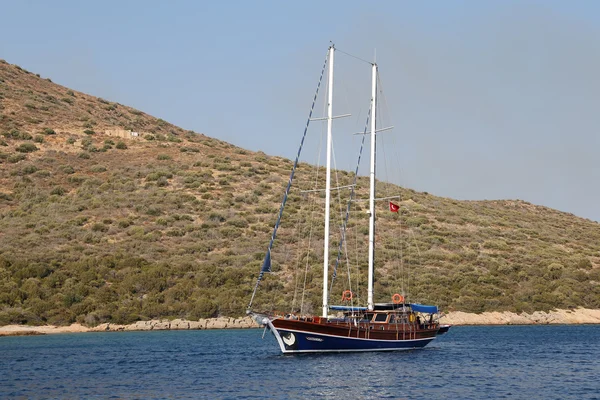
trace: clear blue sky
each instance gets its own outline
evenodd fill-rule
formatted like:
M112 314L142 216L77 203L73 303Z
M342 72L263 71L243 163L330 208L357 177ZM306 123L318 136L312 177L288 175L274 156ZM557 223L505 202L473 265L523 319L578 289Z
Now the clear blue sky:
M370 59L376 47L392 121L402 138L402 184L420 191L460 199L521 199L600 221L600 1L447 1L443 2L363 1L221 1L217 2L185 1L1 1L0 57L66 86L137 108L175 124L253 150L293 158L329 40L333 40L339 48Z

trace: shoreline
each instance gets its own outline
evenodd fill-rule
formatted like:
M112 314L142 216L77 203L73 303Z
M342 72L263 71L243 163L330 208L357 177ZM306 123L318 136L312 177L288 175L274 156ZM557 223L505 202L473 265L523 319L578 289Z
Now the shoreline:
M54 326L50 325L40 326L14 325L0 326L0 336L29 336L51 334L97 332L148 331L173 330L243 329L256 329L260 328L252 318L247 316L241 318L223 317L203 319L196 321L190 321L181 319L140 321L126 325L107 323L101 324L95 327L87 327L77 323L69 326ZM525 313L519 314L508 312L486 312L479 314L456 311L445 313L440 319L440 323L456 326L489 325L521 325L580 324L600 324L600 309L592 309L579 308L571 310L554 310L547 313L542 311L536 311L531 314Z
M486 312L479 314L456 311L445 313L440 319L440 324L458 325L538 325L561 324L600 324L600 309L596 309L576 308L577 309L560 309L547 312L540 311L536 311L530 314L525 312L520 314L509 312Z

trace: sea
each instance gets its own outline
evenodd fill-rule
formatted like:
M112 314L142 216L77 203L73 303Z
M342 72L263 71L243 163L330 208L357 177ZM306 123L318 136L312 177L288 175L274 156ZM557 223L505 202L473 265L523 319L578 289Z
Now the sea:
M448 399L600 399L600 325L572 326L511 326L455 327L423 349L403 352L281 355L273 335L260 329L238 330L119 332L64 334L38 336L0 337L0 398L37 399L274 399Z

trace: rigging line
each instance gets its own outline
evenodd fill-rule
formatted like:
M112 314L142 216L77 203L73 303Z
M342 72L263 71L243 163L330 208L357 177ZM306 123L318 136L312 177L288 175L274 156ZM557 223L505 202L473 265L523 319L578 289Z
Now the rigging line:
M337 91L336 99L343 99L343 103L337 102L338 106L341 104L344 110L353 110L350 104L349 87L348 82L351 80L343 78L345 73L343 69L338 69L336 76L338 77L338 81L335 81L336 85Z
M392 195L394 196L379 197L374 199L376 202L384 200L397 199L401 199L401 196L399 195ZM360 200L355 200L352 202L359 203L363 202L367 202L370 200L368 199L358 199Z
M332 155L334 166L336 185L338 187L340 187L339 176L339 172L337 168L337 166L334 148L332 144ZM343 216L342 203L340 190L337 191L337 196L338 210L340 218L340 223L344 224L343 223Z
M293 313L297 300L298 293L299 277L299 272L298 274L301 259L299 251L296 251L297 255L296 260L296 264L294 270L294 292L292 300L291 309L291 313ZM297 218L296 219L296 230L295 228L296 235L300 235L300 225L301 219L299 214L296 214Z
M403 254L404 254L402 241L399 241L399 246L400 260L398 265L398 269L397 273L399 274L402 293L402 295L406 297L405 289L404 264ZM402 231L402 229L400 229L400 234ZM400 221L400 225L401 227L401 223Z
M305 308L306 287L311 256L312 240L314 229L314 225L316 210L315 211L318 199L315 197L311 197L309 212L310 218L310 223L308 243L306 255L306 260L304 274L304 279L302 291L302 297L300 307L300 314L303 315ZM315 163L313 188L317 188L319 185L319 179L321 167L320 163L321 161L321 156L323 148L323 141L325 133L324 125L321 125L321 135L319 135L319 139L317 155L317 162Z
M422 262L421 253L417 243L416 236L415 237L414 232L411 228L410 231L409 231L413 239L413 242L416 249L417 249L418 259L419 268L422 270ZM410 281L410 274L409 276L409 283Z
M379 92L381 100L378 103L382 111L377 114L382 117L390 115L389 110L388 104L380 74L377 75ZM399 174L397 179L394 183L401 187L401 160L399 152L393 152L393 160L392 168L396 168ZM392 143L390 148L394 149L398 149L402 147L397 145L398 139L396 135L388 135L389 139ZM384 124L384 126L393 126L391 119L388 124ZM387 169L387 165L385 168Z
M338 256L342 249L342 245L346 251L346 242L345 238L346 234L346 230L344 216L344 211L342 207L341 191L337 191L338 196L338 204L340 223L340 227L339 231L340 237L340 245L338 249ZM329 294L332 292L333 288L334 279L332 277L332 282L330 287ZM338 172L336 168L336 183L339 178ZM353 305L353 301L351 298L351 306ZM335 272L337 275L337 269ZM348 288L351 290L351 287ZM339 186L339 181L338 184ZM328 302L329 304L329 299Z
M354 198L357 179L358 177L358 173L366 136L366 134L362 135L361 146L359 152L353 183L352 189L350 194L350 198L347 204L346 211L345 219L343 224L342 231L341 239L338 248L338 252L335 264L329 291L328 296L330 296L334 281L337 276L337 269L340 261L342 250L343 243L345 240L345 234L352 202ZM371 109L369 111L365 125L364 132L366 133L369 125L369 121L371 116ZM329 298L328 301L329 304Z
M340 245L338 251L338 256L343 244L345 250L347 251L346 245L344 223L344 213L342 207L341 190L337 190L337 196L338 208L340 220ZM337 168L335 153L334 147L332 145L332 151L334 166L336 182L336 186L341 187L339 180L339 171ZM332 278L330 289L328 293L330 294L332 291L335 278ZM337 269L334 272L334 277L337 276ZM355 185L348 185L348 187L352 187ZM353 305L353 301L351 299L351 305ZM329 298L328 301L329 304Z
M340 49L336 47L336 51L344 54L351 57L363 62L367 63L367 64L371 65L375 64L371 61L368 61L364 59L354 55L341 50Z
M306 255L306 259L304 275L304 279L302 293L302 297L300 305L300 313L302 316L304 309L304 302L306 291L306 285L307 281L308 271L310 261L312 238L313 234L314 220L314 208L315 202L312 202L312 205L310 214L310 224L308 242L308 249Z
M385 196L389 196L390 191L389 182L391 182L391 174L388 168L386 149L383 142L386 136L387 135L383 135L380 140L381 144L381 149L383 153L384 174L386 183L383 188L383 192ZM382 111L386 111L388 109L382 110L381 102L377 102L378 111L376 114L381 122L383 123L384 116ZM383 96L383 89L380 74L377 74L377 88L380 95Z
M271 272L271 249L275 240L277 232L285 206L295 173L306 136L312 115L326 67L328 62L328 56L326 56L319 79L311 107L309 113L300 145L291 173L285 193L281 204L279 213L273 232L269 245L267 249L263 263L251 298L247 308L247 313L249 314L259 285L265 272Z
M344 251L346 262L347 269L347 273L349 289L352 291L351 272L351 265L348 254L348 242L346 239L344 242ZM351 306L354 307L354 296L351 296ZM353 230L349 229L349 232Z
M360 267L359 269L360 264L358 248L358 230L355 229L355 251L356 279L356 283L357 293L360 293ZM360 306L360 302L356 303Z
M384 146L383 143L388 141L387 136L381 139L384 156L384 168L386 179L389 183L393 183L397 184L393 178L395 169L396 170L400 171L400 158L398 152L393 152L394 158L392 161L392 166L388 165L388 159L386 151L386 147L394 149L399 148L396 145L396 135L390 135L389 140L392 146ZM393 241L394 250L400 254L399 261L393 262L392 269L395 265L396 285L400 282L400 288L403 295L405 295L405 282L404 265L402 245L402 241ZM382 82L381 75L377 74L379 97L381 100L378 104L378 115L383 121L389 114L387 99L384 92L384 88ZM387 196L392 188L389 184L386 184L384 192ZM399 212L398 217L400 226L402 222ZM398 200L401 200L401 196L397 196ZM391 123L383 125L392 125Z
M383 193L383 199L390 201L393 199L400 199L400 196L389 196L392 190L391 183L393 175L391 172L394 169L389 167L388 162L388 156L385 144L387 142L387 137L380 137L380 148L383 155L383 167L385 179L385 183L378 185L381 189ZM390 266L392 273L392 278L395 274L395 278L388 287L390 296L397 291L398 283L397 265L398 265L395 255L390 262ZM398 245L396 241L392 240L390 249L396 254L398 250ZM399 211L396 216L392 213L390 217L393 223L399 219Z
M304 274L304 278L300 308L300 314L304 315L304 303L306 292L306 287L310 262L311 250L314 227L315 216L316 212L315 208L317 203L317 197L311 197L309 212L310 218L310 223L308 243L306 255L306 260ZM321 155L323 148L323 140L325 132L323 125L321 127L321 134L319 137L319 142L317 156L317 161L315 165L314 180L313 188L317 188L319 185L319 180Z

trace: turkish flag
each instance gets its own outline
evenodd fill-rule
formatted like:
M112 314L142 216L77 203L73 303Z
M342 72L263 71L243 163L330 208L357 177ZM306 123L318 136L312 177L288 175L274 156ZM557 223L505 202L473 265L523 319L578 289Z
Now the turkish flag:
M391 212L398 212L400 207L400 206L391 202L389 202L389 207Z

